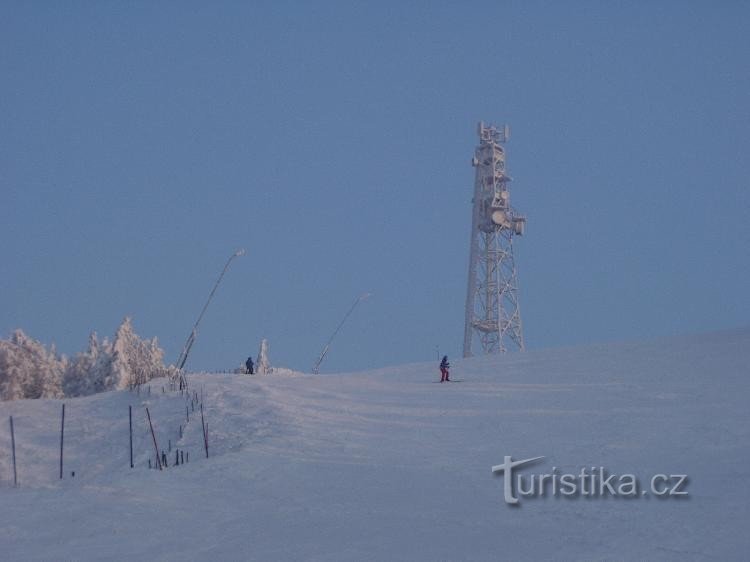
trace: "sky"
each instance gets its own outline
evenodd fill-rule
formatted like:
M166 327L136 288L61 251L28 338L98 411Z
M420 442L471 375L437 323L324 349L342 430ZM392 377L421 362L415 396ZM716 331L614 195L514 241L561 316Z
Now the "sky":
M274 2L194 3L152 2L2 2L0 45L0 337L17 328L69 355L86 348L89 331L111 336L125 315L131 316L138 334L157 337L173 363L223 266L237 248L248 253L234 260L203 320L187 367L215 371L239 366L268 337L272 364L308 371L333 330L360 293L373 294L352 313L321 368L325 372L355 370L461 355L477 122L509 123L512 134L506 147L513 206L528 217L525 235L514 243L525 340L530 349L701 332L749 325L750 171L750 5L743 2Z

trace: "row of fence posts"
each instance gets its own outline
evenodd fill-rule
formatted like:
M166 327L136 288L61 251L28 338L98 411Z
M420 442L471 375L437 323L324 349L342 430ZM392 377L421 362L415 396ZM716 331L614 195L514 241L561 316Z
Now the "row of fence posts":
M177 381L171 381L169 385L170 390L175 391L179 389L181 396L187 394L190 398L190 407L185 403L186 411L186 425L190 420L190 410L195 411L195 404L200 403L203 442L206 458L209 458L208 443L208 424L205 420L205 416L203 410L203 389L201 388L200 402L197 391L189 392L187 381L182 375ZM161 471L168 466L168 455L162 450L160 455L153 425L148 407L146 407L146 411L155 452L156 463L153 466L149 458L149 468L157 468ZM175 466L189 462L189 452L183 450L175 449ZM131 468L133 468L132 455L132 406L129 406L131 461ZM179 439L183 438L183 425L179 424ZM170 454L172 449L170 438L168 450ZM164 393L166 388L162 387Z
M160 455L153 425L148 407L145 407L155 451L156 461L156 466L161 470L168 465L166 455L163 450ZM9 416L10 427L13 471L13 486L18 488L18 475L16 455L16 445L13 416ZM60 441L59 474L59 478L63 480L64 460L65 405L63 402L61 414ZM205 420L203 408L203 389L201 388L200 406L203 441L206 458L209 458L208 435L208 425ZM133 447L132 405L129 405L129 446L130 468L134 468ZM175 466L189 461L189 451L186 456L184 451L175 449ZM181 393L187 389L187 381L180 376L179 384ZM195 403L199 399L196 391L191 397L191 406L194 412ZM190 410L186 403L186 422L189 422ZM180 440L183 435L183 426L180 425L179 430ZM168 446L171 454L171 439ZM149 458L149 468L151 468L151 462ZM70 474L75 477L75 471ZM174 389L174 383L170 387Z

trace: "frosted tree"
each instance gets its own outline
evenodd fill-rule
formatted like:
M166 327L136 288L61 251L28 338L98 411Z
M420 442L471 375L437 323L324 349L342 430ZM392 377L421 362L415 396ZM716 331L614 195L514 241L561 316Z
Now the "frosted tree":
M105 389L125 389L147 382L152 378L166 374L166 370L163 363L164 351L159 347L157 338L149 340L143 340L134 331L131 319L127 316L118 328L111 346L106 350L112 359L108 365L103 364L101 376L102 384Z
M163 350L159 347L157 339L143 340L135 332L130 318L126 317L118 328L111 343L106 337L100 343L95 332L90 335L88 351L77 354L70 363L66 372L64 382L65 394L69 396L82 396L112 390L131 388L139 384L143 384L155 377L165 375L171 372L163 366Z
M8 400L24 398L49 398L67 396L82 396L110 390L120 390L142 384L155 377L172 375L177 371L172 367L166 368L163 363L164 351L159 347L157 339L143 340L134 332L131 319L126 317L121 324L111 342L106 338L100 341L95 332L90 335L87 350L78 354L69 362L64 356L59 358L53 345L48 348L19 330L15 331L9 340L0 340L0 399Z
M38 377L39 398L61 398L64 396L62 388L62 380L68 361L66 357L58 355L54 344L47 350L41 343L34 340L39 347L41 351Z
M53 398L62 397L62 381L63 373L66 368L66 359L58 356L53 345L48 349L41 343L28 336L21 330L15 330L10 339L0 341L0 396L4 399L35 398Z
M19 349L18 360L19 368L23 370L24 390L24 398L56 398L62 396L62 373L65 365L64 361L58 358L53 345L48 351L42 343L26 335L20 328L12 334L10 342Z
M24 398L24 387L26 384L25 378L27 374L20 364L20 350L7 340L0 340L0 400L15 400Z
M86 388L88 393L93 394L113 389L108 383L112 369L113 358L112 351L112 345L106 336L98 344L97 352L87 376L87 381Z
M259 351L256 362L255 369L255 373L260 375L269 374L272 372L268 357L268 341L264 338L261 342Z
M100 360L100 344L96 332L92 332L89 337L89 345L87 350L78 354L69 362L63 378L63 391L66 396L84 396L97 392L96 381L99 377L96 375ZM105 338L104 343L108 343Z
M133 330L131 318L126 317L116 331L112 345L112 361L110 370L106 379L106 385L108 389L124 389L133 385L136 377L135 368L138 362L138 343L139 339Z

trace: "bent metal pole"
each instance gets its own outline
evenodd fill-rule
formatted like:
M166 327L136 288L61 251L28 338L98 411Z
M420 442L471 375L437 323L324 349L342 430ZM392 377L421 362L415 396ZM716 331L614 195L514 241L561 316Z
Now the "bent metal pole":
M236 258L245 254L245 249L240 249L233 254L227 261L212 289L185 343L182 351L177 361L176 365L178 369L182 370L187 360L188 355L197 336L197 328L205 313L217 289L232 261Z
M348 318L352 313L356 307L361 301L365 300L372 295L369 293L365 293L356 299L353 304L330 337L313 367L313 374L319 374L319 369L321 364L328 352L332 341L341 329Z

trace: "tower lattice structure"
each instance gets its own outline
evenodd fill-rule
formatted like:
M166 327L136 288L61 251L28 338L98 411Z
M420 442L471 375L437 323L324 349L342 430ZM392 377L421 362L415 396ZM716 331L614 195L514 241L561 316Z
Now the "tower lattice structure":
M513 250L513 238L524 233L526 218L516 212L510 204L509 184L511 179L506 170L506 155L504 147L510 136L507 125L501 129L479 122L478 127L479 143L472 161L475 171L469 269L465 316L465 328L463 350L463 357L472 357L475 340L479 342L483 354L525 349L519 304L517 272Z

